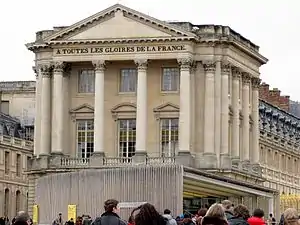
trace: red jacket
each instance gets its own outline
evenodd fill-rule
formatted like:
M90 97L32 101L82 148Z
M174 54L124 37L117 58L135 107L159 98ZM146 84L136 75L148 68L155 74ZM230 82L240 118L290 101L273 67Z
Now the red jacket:
M256 217L253 217L249 218L247 222L248 222L249 225L265 225L266 224L264 220L261 218Z

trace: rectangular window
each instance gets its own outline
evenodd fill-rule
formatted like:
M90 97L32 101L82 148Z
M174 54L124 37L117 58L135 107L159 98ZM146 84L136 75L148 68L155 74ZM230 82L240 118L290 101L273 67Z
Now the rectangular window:
M119 139L119 156L121 157L127 158L129 159L124 159L129 161L131 160L130 158L135 155L136 141L136 120L134 119L123 119L118 121Z
M81 158L89 158L92 154L94 150L94 121L92 120L77 120L77 149L78 157Z
M179 91L180 75L179 77L180 72L179 68L175 67L173 68L163 68L162 75L162 79L161 84L162 82L161 91L167 91L165 92L172 91Z
M5 152L5 174L9 174L10 170L10 153L9 152Z
M9 113L9 101L1 101L1 112L8 115Z
M179 140L178 142L179 124L179 120L176 118L172 119L161 119L160 122L161 149L162 156L164 157L168 157L175 156L178 151L178 147Z
M16 163L16 176L19 176L17 177L21 176L21 165L22 167L21 162L21 154L17 154Z
M94 93L95 89L95 71L91 69L87 70L81 70L79 74L78 81L78 92L81 93Z
M120 80L120 87L119 91L122 92L136 92L137 84L137 70L134 68L130 68L132 69L121 69Z

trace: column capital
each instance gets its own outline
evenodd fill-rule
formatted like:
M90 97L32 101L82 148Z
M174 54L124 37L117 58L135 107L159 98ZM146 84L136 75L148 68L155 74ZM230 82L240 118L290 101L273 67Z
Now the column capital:
M216 68L216 62L214 61L205 61L201 64L203 64L203 69L204 67L205 72L215 72Z
M43 77L47 78L51 78L51 77L53 70L54 67L53 64L43 64L39 66L42 76Z
M240 78L242 74L239 68L237 67L232 67L232 73L233 79L240 79Z
M95 60L93 61L92 62L92 63L94 67L95 71L105 72L103 71L106 69L105 60Z
M252 77L251 81L252 85L253 90L254 89L258 89L260 85L261 81L261 79L260 78Z
M135 59L134 62L136 65L138 70L147 70L148 64L148 59Z
M230 73L231 65L227 62L221 62L221 70L223 75L229 75Z
M242 80L243 84L250 84L251 78L250 74L246 72L242 72Z
M185 58L178 58L177 61L179 65L181 70L190 70L192 66L193 62L192 58L187 57Z
M65 62L61 61L57 61L55 62L54 63L54 72L58 72L63 73L65 69L67 64Z

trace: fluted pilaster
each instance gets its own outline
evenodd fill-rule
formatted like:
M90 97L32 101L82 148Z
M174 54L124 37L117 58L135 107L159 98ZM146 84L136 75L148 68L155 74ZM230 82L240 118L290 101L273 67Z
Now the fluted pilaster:
M239 82L241 74L241 72L237 69L239 68L233 68L232 73L233 78L232 81L232 109L233 113L232 118L232 136L231 134L232 140L231 155L234 161L240 158L239 141L240 141L239 128L240 119L239 112Z
M103 60L92 61L95 71L95 88L94 109L94 155L97 154L103 156L104 156L104 141L105 131L104 133L105 127L104 120L105 116L104 112L104 108L105 80L105 61Z
M53 69L53 65L49 64L45 64L40 66L41 73L42 77L42 85L41 106L41 144L40 155L49 155L51 148L51 80Z
M181 58L177 60L180 66L180 104L179 127L179 149L180 153L190 153L191 139L191 83L190 85L191 78L191 68L193 61L191 58Z
M148 60L146 59L138 59L134 61L136 62L138 72L137 91L137 100L136 131L136 153L145 155L147 152L147 132L148 128L147 123L147 101L147 72Z
M228 88L229 81L230 69L230 64L225 62L222 62L221 71L221 166L222 168L226 168L231 167L230 159L229 146L228 139L229 141L229 132L228 134L229 128L229 101L228 94L229 86Z
M52 138L54 139L52 142L52 146L51 153L54 154L63 154L64 142L64 104L63 99L65 98L64 93L63 77L65 69L66 69L67 65L65 62L60 61L54 63L53 80L53 118L55 122L55 126L53 126L52 131L53 133Z
M259 158L260 153L259 152L259 138L260 134L259 129L259 87L261 80L258 78L252 78L252 113L251 111L253 123L252 128L252 147L253 145L252 154L252 161L254 164L258 164L260 159Z
M242 109L243 121L242 128L243 132L242 138L243 142L242 157L243 161L249 161L250 159L250 144L249 140L250 134L249 107L250 96L250 87L249 89L251 79L250 75L247 73L243 72L242 75L243 86L242 87Z

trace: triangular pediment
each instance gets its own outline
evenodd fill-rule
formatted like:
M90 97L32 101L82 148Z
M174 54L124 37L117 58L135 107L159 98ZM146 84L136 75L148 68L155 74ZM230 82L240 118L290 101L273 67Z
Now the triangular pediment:
M176 26L167 23L156 19L144 14L131 9L119 4L117 4L109 8L94 15L64 29L48 37L45 41L47 42L63 40L95 40L112 39L145 38L172 37L197 37L194 33L189 32Z
M153 109L153 110L155 113L160 112L179 112L180 109L179 106L176 105L172 103L168 102L169 103L165 103Z
M94 113L94 108L88 104L83 104L70 110L71 115L72 114L83 113Z
M119 113L134 112L136 111L136 105L133 103L123 103L119 104L112 108L111 111L113 113Z

